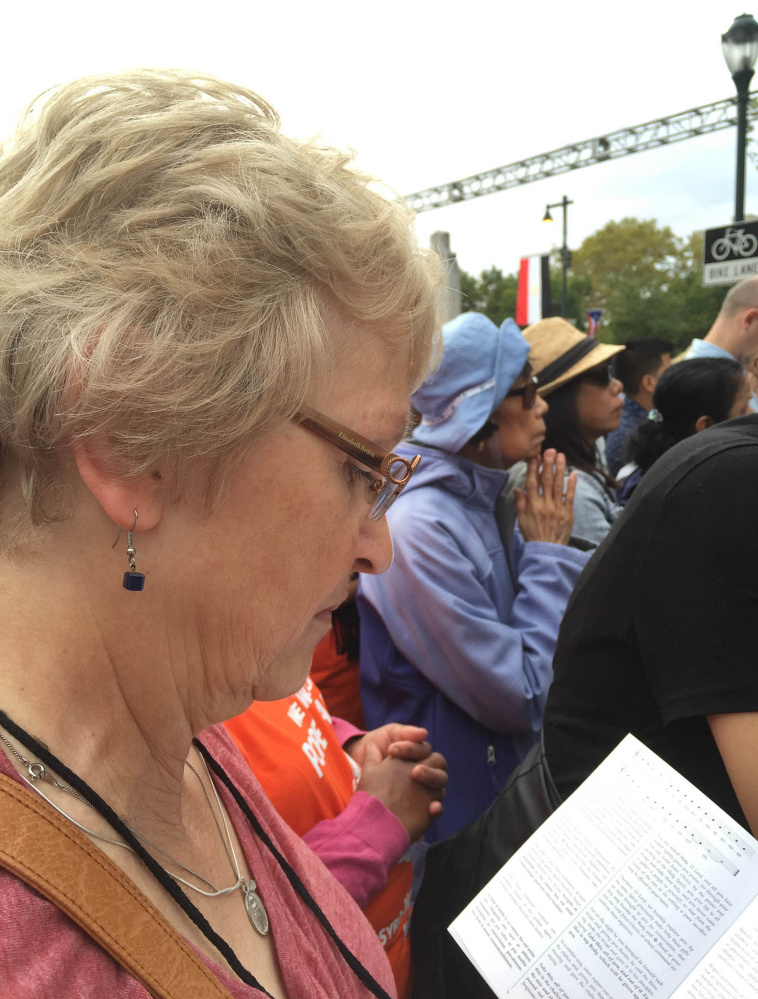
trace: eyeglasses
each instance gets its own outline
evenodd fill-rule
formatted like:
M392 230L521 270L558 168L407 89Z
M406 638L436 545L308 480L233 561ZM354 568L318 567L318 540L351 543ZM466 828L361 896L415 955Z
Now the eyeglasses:
M607 387L613 378L612 362L608 361L592 368L582 374L582 378L600 387Z
M409 460L383 448L333 420L312 410L302 410L295 418L297 422L369 468L379 473L383 479L378 479L366 472L366 498L371 506L369 518L375 522L382 518L410 479L421 459L420 454Z
M531 410L535 405L538 394L538 379L534 375L526 385L520 388L511 390L506 394L506 398L521 396L523 410Z

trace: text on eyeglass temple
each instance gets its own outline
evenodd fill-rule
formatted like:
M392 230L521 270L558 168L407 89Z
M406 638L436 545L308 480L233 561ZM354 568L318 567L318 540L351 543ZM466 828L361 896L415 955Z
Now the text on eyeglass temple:
M364 445L354 440L342 432L339 432L338 436L343 440L350 444L354 447L373 458L377 458L377 455Z

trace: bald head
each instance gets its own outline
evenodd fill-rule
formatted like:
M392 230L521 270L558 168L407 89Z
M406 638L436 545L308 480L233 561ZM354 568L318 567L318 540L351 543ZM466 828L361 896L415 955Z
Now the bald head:
M758 308L758 277L750 277L733 286L725 298L719 313L719 318L728 319L748 309Z
M746 370L753 370L758 364L758 277L750 277L733 286L727 295L717 316L705 340L718 346L738 360Z

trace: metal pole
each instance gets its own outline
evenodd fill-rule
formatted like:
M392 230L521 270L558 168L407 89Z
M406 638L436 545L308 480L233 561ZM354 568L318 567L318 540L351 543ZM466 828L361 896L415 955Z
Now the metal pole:
M563 234L562 257L562 285L561 308L561 314L562 318L567 318L567 280L568 258L569 253L567 242L567 214L569 199L564 195L561 203L563 211Z
M735 209L734 222L739 222L744 219L745 211L745 171L747 128L747 111L749 84L753 74L753 69L739 71L734 74L733 78L737 91L737 147Z

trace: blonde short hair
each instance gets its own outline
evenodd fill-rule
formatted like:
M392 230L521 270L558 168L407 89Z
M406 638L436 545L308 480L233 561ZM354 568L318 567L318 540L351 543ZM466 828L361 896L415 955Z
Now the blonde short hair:
M80 80L46 94L30 108L0 159L0 463L18 466L32 524L59 516L57 458L60 445L98 435L108 440L118 469L126 476L144 475L169 456L180 474L190 459L203 458L219 467L255 435L294 415L314 379L328 372L333 353L323 320L331 302L347 317L393 342L411 343L413 383L426 373L435 330L436 257L416 245L407 208L378 195L342 152L283 137L276 112L257 94L206 75L147 70Z

